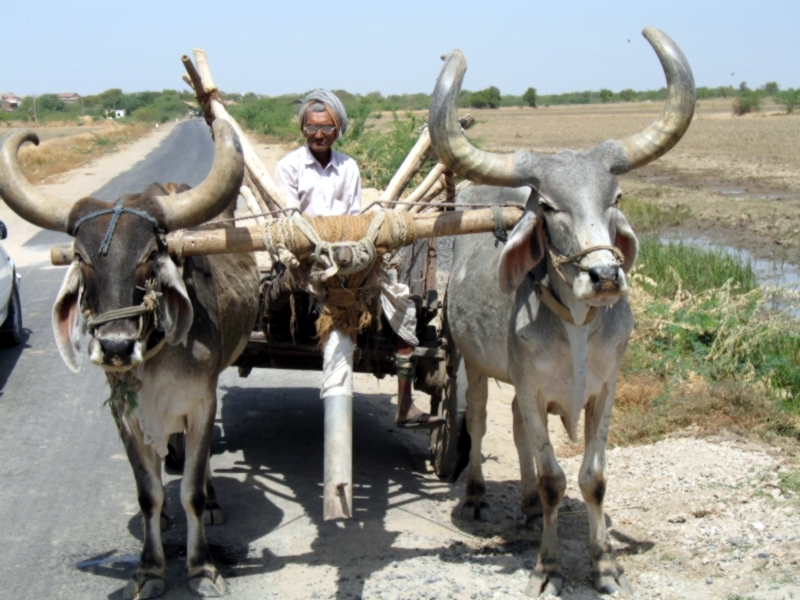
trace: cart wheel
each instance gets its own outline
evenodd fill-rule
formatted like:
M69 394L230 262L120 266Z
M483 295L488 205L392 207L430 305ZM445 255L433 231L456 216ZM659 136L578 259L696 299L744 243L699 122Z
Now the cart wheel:
M448 371L451 375L442 389L432 396L432 413L445 420L445 425L431 429L431 442L432 462L435 474L442 480L455 481L468 463L471 440L467 431L465 415L466 407L466 374L462 358L450 343L452 349L448 361Z

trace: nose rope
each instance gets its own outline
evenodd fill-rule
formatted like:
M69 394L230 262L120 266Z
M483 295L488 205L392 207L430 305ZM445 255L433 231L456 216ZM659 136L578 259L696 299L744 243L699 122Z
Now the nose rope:
M122 213L132 214L139 217L147 220L151 223L158 234L163 234L164 232L155 218L145 212L125 207L118 203L114 208L106 209L93 212L79 219L74 225L72 235L76 237L79 226L90 219L107 214L113 214L112 218L104 238L101 242L99 250L101 255L107 255L108 250L119 219Z
M585 272L590 270L583 266L578 262L580 258L595 251L604 250L610 251L614 255L618 265L623 265L625 258L623 254L618 248L613 246L603 245L594 246L580 251L570 256L563 255L553 248L549 236L545 236L545 245L551 261L556 271L564 283L570 285L561 268L564 264L572 263L578 269Z
M155 318L155 324L158 328L158 299L162 294L155 289L157 285L155 280L148 280L145 284L145 294L141 305L108 311L95 318L91 316L90 311L86 311L87 322L86 323L86 329L90 334L98 327L103 324L113 321L126 319L144 315L148 313L153 313ZM139 337L143 333L141 323L140 328Z

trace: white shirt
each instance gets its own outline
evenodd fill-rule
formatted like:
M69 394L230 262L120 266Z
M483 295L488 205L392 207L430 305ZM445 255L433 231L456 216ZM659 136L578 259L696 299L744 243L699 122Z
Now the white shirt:
M311 152L306 144L281 159L276 167L275 182L278 188L284 195L290 207L294 207L311 216L335 216L360 213L361 208L361 182L359 169L354 159L331 149L331 160L324 169Z

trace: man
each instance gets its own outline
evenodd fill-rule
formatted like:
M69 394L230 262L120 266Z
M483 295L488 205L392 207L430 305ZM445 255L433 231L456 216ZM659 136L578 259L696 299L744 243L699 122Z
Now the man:
M298 117L300 126L307 144L286 156L277 165L275 176L276 184L290 205L311 216L329 216L358 214L361 209L361 184L359 168L353 159L332 149L333 143L347 131L347 116L344 106L333 92L318 89L311 92L302 101ZM443 420L425 413L414 405L411 392L415 363L412 352L418 343L416 336L416 310L408 287L395 281L384 281L382 285L381 299L384 312L397 337L396 348L396 372L398 379L398 407L395 424L401 428L429 428L442 424Z

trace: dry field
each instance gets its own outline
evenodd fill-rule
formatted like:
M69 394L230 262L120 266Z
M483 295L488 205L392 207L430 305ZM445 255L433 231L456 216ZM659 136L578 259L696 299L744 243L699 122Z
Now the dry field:
M730 100L701 100L693 123L678 146L654 163L621 178L624 194L659 202L687 205L694 216L684 227L688 235L702 234L722 243L748 250L761 258L774 258L776 254L793 262L800 262L800 230L797 225L800 209L800 115L782 115L775 106L766 105L760 114L732 117ZM470 131L470 136L479 139L487 149L509 152L519 149L550 153L569 148L580 150L610 138L621 138L636 132L655 119L663 106L659 102L539 108L507 108L496 110L470 110L478 121Z
M92 125L76 126L72 123L66 124L57 123L31 126L26 123L14 124L20 128L31 129L39 136L40 146L25 145L20 152L20 165L27 178L34 184L51 183L55 177L82 166L110 152L117 150L120 145L134 141L150 131L151 127L143 124L123 125L110 121Z

